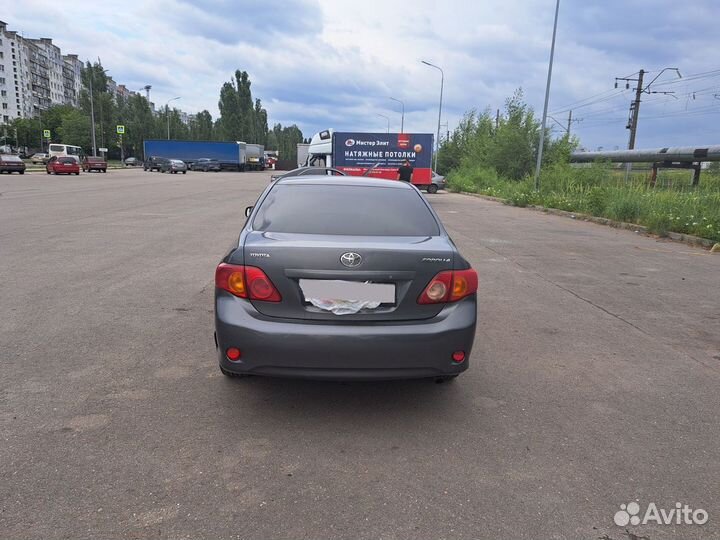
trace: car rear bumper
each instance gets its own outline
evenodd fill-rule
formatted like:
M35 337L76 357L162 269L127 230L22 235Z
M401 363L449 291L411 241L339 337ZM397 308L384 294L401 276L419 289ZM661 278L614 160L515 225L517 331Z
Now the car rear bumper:
M445 307L437 316L427 320L373 323L351 323L339 317L337 322L306 321L265 317L253 308L250 302L219 291L216 300L215 320L219 362L224 369L235 373L300 378L354 380L422 378L456 375L467 369L475 333L476 319L476 298L470 297ZM228 347L237 347L243 354L239 361L233 362L226 359L225 352ZM454 351L465 351L465 360L458 364L451 359Z

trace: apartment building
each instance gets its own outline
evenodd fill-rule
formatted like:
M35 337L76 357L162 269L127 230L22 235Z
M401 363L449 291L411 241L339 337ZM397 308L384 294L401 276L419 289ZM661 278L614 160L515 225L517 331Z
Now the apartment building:
M80 96L84 87L81 76L84 65L76 54L63 54L60 48L54 44L51 38L27 38L17 32L8 30L6 22L0 21L0 125L9 123L17 118L29 118L38 116L42 111L56 105L70 105L76 107L80 106ZM115 100L126 99L137 92L128 89L125 85L116 83L111 77L107 79L107 90ZM189 115L181 112L182 121L188 123ZM151 109L157 114L154 104L150 102Z
M21 57L21 37L14 32L7 31L6 24L0 20L0 123L8 123L14 119L22 116L23 104Z
M65 104L78 107L82 88L83 88L81 75L83 67L83 62L74 54L63 55L64 97Z

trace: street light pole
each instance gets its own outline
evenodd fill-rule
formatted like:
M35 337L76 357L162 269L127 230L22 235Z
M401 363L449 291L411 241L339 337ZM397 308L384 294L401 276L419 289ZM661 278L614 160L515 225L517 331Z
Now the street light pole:
M95 158L97 154L96 147L95 119L94 113L93 80L94 70L92 66L89 69L89 81L90 97L91 119L92 148L92 154Z
M389 117L388 117L385 115L378 113L377 114L377 115L382 117L386 119L387 123L387 129L386 133L389 133L390 121Z
M93 81L94 77L95 67L91 65L89 69L89 83L90 97L91 119L91 128L93 152L93 157L96 157L97 153L96 137L95 124L94 107L93 88ZM102 69L102 73L105 74L108 69ZM102 117L102 110L101 115Z
M423 60L421 62L424 64L439 70L441 73L441 77L440 96L439 105L438 120L436 141L435 164L434 169L437 170L437 166L438 156L440 144L440 127L441 123L442 103L443 96L444 78L444 72L440 67Z
M539 179L541 167L543 149L547 118L548 107L553 61L554 53L560 0L556 0L556 8L555 13L550 55L545 96L540 136L535 175L535 191L539 190Z
M401 119L401 128L400 133L404 133L404 102L400 100L393 97L389 97L389 99L390 99L397 102L401 104L402 108Z
M181 99L179 98L181 97L176 97L167 101L166 106L167 126L167 140L171 139L170 138L170 124L169 107L169 103L172 101Z

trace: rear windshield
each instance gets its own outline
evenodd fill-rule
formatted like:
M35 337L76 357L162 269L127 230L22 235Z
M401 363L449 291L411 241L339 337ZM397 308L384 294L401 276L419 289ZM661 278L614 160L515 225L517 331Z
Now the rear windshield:
M12 155L0 155L0 160L11 162L9 161L16 162L22 162L22 161L18 156Z
M365 236L438 236L440 231L436 220L416 191L412 190L376 187L329 185L279 185L272 189L260 207L253 223L253 228L260 231L290 233Z
M62 158L58 158L58 162L65 164L76 164L77 162L75 159L67 157L60 157Z

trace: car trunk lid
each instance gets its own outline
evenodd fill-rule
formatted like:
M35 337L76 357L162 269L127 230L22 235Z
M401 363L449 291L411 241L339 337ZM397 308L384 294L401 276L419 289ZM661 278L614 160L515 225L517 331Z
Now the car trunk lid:
M254 307L262 314L273 317L344 321L382 321L423 319L435 316L444 307L438 304L418 305L417 299L430 281L439 271L453 269L455 250L449 240L441 236L415 237L376 237L340 236L261 232L248 233L241 251L243 261L229 261L262 268L283 297L280 303L253 301ZM313 298L323 290L334 296L337 290L354 290L345 295L352 296L359 291L359 296L375 300L358 311L340 315L321 307L327 298ZM360 300L355 297L343 300Z

